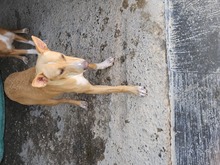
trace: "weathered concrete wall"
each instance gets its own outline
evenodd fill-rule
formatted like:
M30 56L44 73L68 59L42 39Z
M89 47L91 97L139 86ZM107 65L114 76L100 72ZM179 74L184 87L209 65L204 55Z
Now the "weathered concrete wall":
M165 41L164 18L164 2L160 0L139 0L107 1L95 0L80 1L74 0L38 1L30 1L26 0L14 1L2 0L0 8L0 23L2 27L13 28L29 27L32 34L48 40L49 48L70 55L82 57L95 62L99 62L110 56L116 57L115 65L110 69L85 74L94 84L105 84L112 85L125 84L144 85L148 91L148 96L143 98L122 94L90 96L70 94L65 97L80 98L88 101L90 106L88 111L69 105L61 105L52 107L38 106L21 106L6 99L7 110L6 133L5 139L6 147L5 158L3 164L19 164L38 165L54 164L77 165L81 164L122 165L169 164L171 155L170 148L170 127L169 123L170 115L168 93ZM4 78L12 72L21 70L34 65L36 57L30 55L28 67L16 59L4 59L0 61L0 65Z
M174 0L167 0L166 10L167 9L167 38L170 80L170 86L172 111L173 141L173 147L175 155L173 155L173 162L178 165L183 165L187 164L194 165L218 165L220 161L220 124L219 126L220 115L219 111L220 107L219 103L220 99L219 95L220 93L219 77L220 55L219 37L220 31L219 27L220 21L219 11L220 5L220 1L196 1Z

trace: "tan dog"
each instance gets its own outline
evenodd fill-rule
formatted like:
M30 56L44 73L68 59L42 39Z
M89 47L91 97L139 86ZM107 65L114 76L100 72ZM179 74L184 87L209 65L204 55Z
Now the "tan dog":
M72 92L76 93L95 94L123 93L130 93L142 96L146 96L146 91L143 87L139 86L106 86L96 85L94 86L89 83L87 79L84 78L83 73L87 68L96 69L104 69L113 65L114 58L109 58L103 62L96 64L88 64L84 59L67 56L61 53L49 50L47 46L43 41L36 37L32 36L32 38L36 46L39 56L37 61L36 66L29 69L21 72L17 72L9 75L5 81L4 86L6 94L10 99L24 105L54 105L62 103L68 103L76 105L86 109L87 107L87 102L69 99L56 99L56 97L64 93L68 93Z
M30 40L28 40L14 33L24 33L26 34L30 31L26 28L19 30L10 31L3 29L0 28L0 57L9 57L9 56L18 58L22 60L25 64L27 63L27 59L25 56L21 56L19 55L30 54L37 54L37 51L34 49L27 49L29 50L23 49L15 49L12 44L15 40L16 41L32 45L34 46L34 43Z

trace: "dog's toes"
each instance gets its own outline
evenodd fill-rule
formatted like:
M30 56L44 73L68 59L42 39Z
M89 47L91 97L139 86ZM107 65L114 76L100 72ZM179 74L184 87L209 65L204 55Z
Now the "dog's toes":
M145 87L142 86L138 86L139 97L140 96L142 96L143 97L147 95L147 89L146 91Z
M26 28L22 29L23 33L28 34L30 32L29 28Z
M81 107L86 110L88 109L88 103L85 101L81 101L80 106Z
M114 57L110 57L105 60L106 61L106 65L109 67L113 65L115 60L115 58Z
M22 56L21 59L25 64L28 64L28 58L24 56Z

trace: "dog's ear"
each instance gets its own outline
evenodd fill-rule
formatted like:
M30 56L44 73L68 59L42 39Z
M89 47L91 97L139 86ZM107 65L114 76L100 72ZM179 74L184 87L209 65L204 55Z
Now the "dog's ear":
M41 73L37 75L32 82L32 86L35 87L39 88L44 87L46 86L49 80L48 79L43 73Z
M38 52L41 54L49 50L47 46L42 40L37 37L33 36L31 36L34 43Z

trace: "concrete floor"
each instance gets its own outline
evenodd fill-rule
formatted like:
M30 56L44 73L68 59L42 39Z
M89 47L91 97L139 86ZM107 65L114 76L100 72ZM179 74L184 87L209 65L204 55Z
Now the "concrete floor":
M36 1L22 0L1 0L0 11L0 25L5 28L14 29L26 27L30 28L30 35L35 35L48 41L49 48L69 55L84 58L89 61L98 62L112 56L117 57L114 66L109 69L101 71L94 71L86 73L86 77L94 84L116 85L123 84L144 85L148 91L148 96L143 98L124 94L100 95L81 95L69 94L64 97L80 98L89 102L89 111L70 105L61 105L52 107L40 106L23 106L6 99L6 121L5 144L5 156L2 165L99 165L166 165L171 163L170 132L170 111L168 93L168 80L166 58L164 13L164 0L122 0L114 1L90 0L82 1L72 0ZM24 70L35 64L36 56L30 56L28 65L23 64L20 60L10 58L0 59L0 69L2 70L4 79L12 72Z

